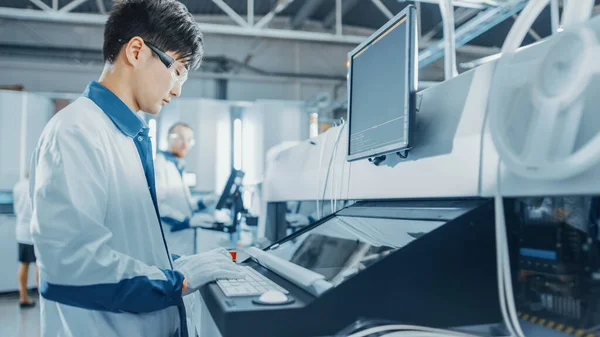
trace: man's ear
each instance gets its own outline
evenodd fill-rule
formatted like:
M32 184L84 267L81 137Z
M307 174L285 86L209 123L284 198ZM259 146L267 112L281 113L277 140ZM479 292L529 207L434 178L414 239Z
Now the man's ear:
M142 49L144 45L143 39L137 36L129 40L129 42L125 45L123 50L126 62L135 67L139 62L142 57Z

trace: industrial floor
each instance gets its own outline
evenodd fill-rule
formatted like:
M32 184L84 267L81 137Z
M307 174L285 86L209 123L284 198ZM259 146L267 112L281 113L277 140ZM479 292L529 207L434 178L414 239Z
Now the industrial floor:
M37 294L29 294L39 304L34 308L21 310L19 307L17 295L7 295L0 297L0 336L5 337L40 337L40 314L39 303Z

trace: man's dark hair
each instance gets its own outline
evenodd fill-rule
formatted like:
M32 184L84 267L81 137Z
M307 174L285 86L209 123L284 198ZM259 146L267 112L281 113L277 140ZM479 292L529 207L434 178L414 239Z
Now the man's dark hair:
M198 26L193 17L181 2L174 0L121 0L115 2L105 26L103 53L105 62L113 63L122 48L131 38L138 36L163 51L171 51L177 53L184 62L188 68L195 69L199 67L203 53L203 37Z
M186 123L182 122L178 122L171 126L168 131L168 135L174 134L177 128L180 127L184 127L189 129L192 130L191 126Z

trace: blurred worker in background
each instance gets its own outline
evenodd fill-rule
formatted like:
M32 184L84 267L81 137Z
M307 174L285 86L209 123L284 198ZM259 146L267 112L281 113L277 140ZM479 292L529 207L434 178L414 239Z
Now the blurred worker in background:
M16 184L13 189L14 211L16 218L16 236L18 247L18 256L19 266L18 275L20 302L20 308L30 308L35 307L36 303L28 296L27 287L28 283L29 267L30 264L35 264L36 260L32 238L30 232L30 225L32 214L32 209L29 190L29 173L27 177ZM38 272L36 266L36 283L38 278Z
M218 197L212 194L206 196L198 200L194 199L185 180L185 158L195 143L194 133L191 127L187 124L180 122L170 127L168 134L168 150L157 152L155 167L158 202L166 240L172 253L180 255L189 255L195 253L194 248L195 234L190 228L211 228L214 223L230 223L231 219L226 212L217 210L213 212L207 213L207 208L214 206L218 202Z

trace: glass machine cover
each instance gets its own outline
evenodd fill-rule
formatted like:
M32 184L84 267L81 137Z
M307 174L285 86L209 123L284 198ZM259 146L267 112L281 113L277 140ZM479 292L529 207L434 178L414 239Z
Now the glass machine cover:
M267 252L324 276L327 281L336 286L365 269L385 256L443 225L446 221L435 221L339 216L335 216L325 222L307 231L271 247Z

